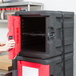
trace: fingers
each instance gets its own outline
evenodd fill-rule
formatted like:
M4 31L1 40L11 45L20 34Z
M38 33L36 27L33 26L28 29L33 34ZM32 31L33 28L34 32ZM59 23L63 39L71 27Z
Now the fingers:
M15 41L13 40L9 40L6 45L8 48L9 49L11 49L15 47Z
M9 40L8 43L15 43L15 41L13 40Z
M10 45L9 44L8 49L13 49L15 46L14 45Z
M15 44L13 43L9 43L8 46L10 48L14 48Z
M10 46L9 49L13 49L14 47L15 46Z
M7 45L10 47L11 47L15 46L15 44L11 44L11 43Z

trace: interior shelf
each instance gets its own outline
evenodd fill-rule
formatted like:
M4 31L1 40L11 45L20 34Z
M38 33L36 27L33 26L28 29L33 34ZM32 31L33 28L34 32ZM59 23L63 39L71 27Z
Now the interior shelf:
M28 33L22 33L22 35L26 35L35 36L45 36L45 34L40 34Z
M45 46L46 40L46 35L45 37L46 33L46 25L45 27L46 23L45 20L46 22L46 18L44 17L39 17L41 16L37 17L38 16L34 17L28 16L30 17L21 16L21 20L22 18L21 23L21 49L26 49L23 51L31 51L40 52L38 51L43 52L45 52L45 48L46 44ZM23 20L25 21L22 21Z

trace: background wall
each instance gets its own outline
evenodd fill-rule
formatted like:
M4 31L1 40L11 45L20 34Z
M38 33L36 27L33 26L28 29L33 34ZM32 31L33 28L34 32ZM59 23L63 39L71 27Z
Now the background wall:
M47 10L61 11L71 11L76 13L76 0L28 0L26 1L31 1L40 2L44 3L44 9ZM74 76L76 76L76 50L75 52L76 46L76 27L75 25L74 27ZM76 15L75 17L75 24L76 26Z
M62 11L60 10L69 11L75 11L76 6L75 8L76 4L76 0L24 0L27 1L31 1L40 2L44 3L45 6L43 7L47 10L56 10L59 11L57 10Z
M6 23L1 23L0 21L0 42L4 42L8 39L7 38L8 26L8 24Z

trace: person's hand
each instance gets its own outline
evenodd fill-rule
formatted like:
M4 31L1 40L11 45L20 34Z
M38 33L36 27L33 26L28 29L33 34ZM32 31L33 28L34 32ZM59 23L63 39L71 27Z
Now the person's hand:
M3 46L5 51L7 51L13 48L14 48L15 44L15 41L13 40L9 40L9 42L8 40L4 46Z

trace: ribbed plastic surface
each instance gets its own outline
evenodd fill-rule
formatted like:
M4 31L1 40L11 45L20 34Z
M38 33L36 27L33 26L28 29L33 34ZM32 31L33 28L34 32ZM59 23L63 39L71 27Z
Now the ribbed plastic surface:
M48 11L34 11L30 12L18 12L14 15L18 16L16 15L20 16L21 20L21 49L22 51L20 52L20 56L24 56L25 58L25 56L37 58L42 58L44 59L57 56L61 55L63 51L62 40L63 42L63 36L64 36L64 45L65 53L68 53L73 52L73 41L74 25L74 13L72 12L64 12ZM62 30L64 30L64 34L64 35L62 34ZM64 29L62 27L62 22L63 24ZM63 22L63 18L64 16L64 20ZM63 13L64 15L62 18Z

